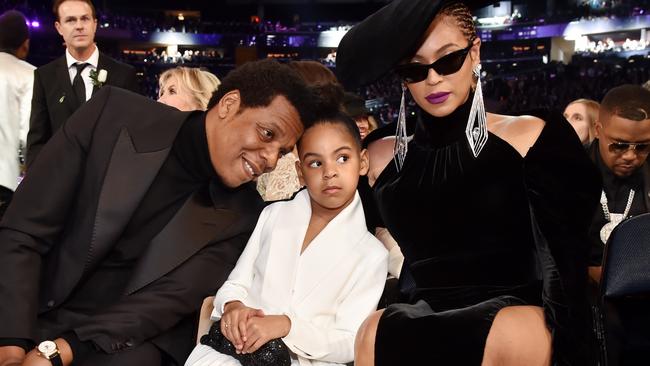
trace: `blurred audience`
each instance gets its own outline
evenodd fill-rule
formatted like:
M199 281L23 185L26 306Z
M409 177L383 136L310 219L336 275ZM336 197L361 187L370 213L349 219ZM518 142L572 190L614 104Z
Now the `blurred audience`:
M360 131L362 141L367 135L378 127L377 123L371 113L366 107L364 99L355 94L347 92L344 97L344 109L348 115L354 119Z

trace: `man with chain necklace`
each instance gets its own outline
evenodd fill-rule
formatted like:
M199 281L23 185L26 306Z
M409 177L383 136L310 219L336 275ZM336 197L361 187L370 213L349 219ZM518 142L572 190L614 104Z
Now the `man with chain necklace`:
M622 85L609 91L602 101L596 128L598 137L589 148L589 154L601 172L603 183L600 208L595 214L589 233L593 248L591 262L590 277L598 283L600 276L600 269L605 244L613 229L623 220L648 212L650 208L650 165L647 160L650 149L650 91L636 85Z

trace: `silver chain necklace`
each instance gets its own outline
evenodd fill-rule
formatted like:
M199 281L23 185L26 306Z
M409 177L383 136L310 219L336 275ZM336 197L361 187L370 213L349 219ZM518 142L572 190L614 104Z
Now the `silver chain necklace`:
M600 232L600 237L602 241L605 245L615 227L626 218L628 217L632 204L635 194L635 192L632 188L629 193L627 202L626 207L623 214L610 213L608 206L608 202L604 189L602 192L600 201L605 218L608 222L603 226Z

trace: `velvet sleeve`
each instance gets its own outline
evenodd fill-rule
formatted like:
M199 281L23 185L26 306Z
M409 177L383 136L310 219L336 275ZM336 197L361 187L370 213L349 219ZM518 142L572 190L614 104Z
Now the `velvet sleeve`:
M553 356L558 365L586 365L593 352L591 348L591 318L586 296L587 268L590 250L588 231L594 212L598 205L601 185L600 175L582 147L573 129L559 113L544 113L537 116L545 119L546 125L534 146L529 151L525 160L525 181L529 202L534 238L543 276L543 292L542 297L546 319L553 336Z

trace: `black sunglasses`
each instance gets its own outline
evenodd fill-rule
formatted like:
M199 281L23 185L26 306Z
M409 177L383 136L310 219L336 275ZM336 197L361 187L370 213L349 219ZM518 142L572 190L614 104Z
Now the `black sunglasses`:
M433 69L438 74L442 76L452 74L458 72L464 63L466 57L473 45L472 43L469 46L463 49L452 52L444 56L432 63L427 65L416 63L403 64L396 67L395 72L407 83L414 83L422 81L426 79L428 75L429 69Z
M608 145L609 152L617 154L622 154L626 152L632 148L637 154L647 154L650 150L650 143L644 143L636 144L638 143L617 142L613 142Z

